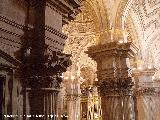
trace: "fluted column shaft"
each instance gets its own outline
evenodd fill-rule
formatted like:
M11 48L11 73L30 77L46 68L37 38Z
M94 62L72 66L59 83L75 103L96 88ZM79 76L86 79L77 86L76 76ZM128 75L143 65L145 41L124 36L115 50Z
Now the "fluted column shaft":
M68 120L80 120L80 98L81 94L80 87L80 82L79 84L78 80L74 79L76 80L73 80L70 84L69 82L69 86L68 84L66 90L67 94L66 92L67 106L67 112Z
M102 99L102 116L103 114L102 119L105 120L135 120L134 102L133 96L103 96Z
M68 94L67 98L68 96L67 101L67 108L68 116L68 120L74 120L72 119L76 120L80 120L80 113L79 115L80 111L80 96L71 95L69 96Z

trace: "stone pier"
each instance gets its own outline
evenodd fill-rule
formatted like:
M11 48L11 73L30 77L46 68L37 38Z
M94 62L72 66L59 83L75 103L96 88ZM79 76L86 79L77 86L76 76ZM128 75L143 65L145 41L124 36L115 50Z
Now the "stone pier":
M108 43L101 45L93 46L89 48L87 52L90 57L97 62L97 69L98 85L100 93L101 98L102 114L102 119L105 120L136 120L136 115L134 98L133 91L132 87L134 86L134 81L132 80L131 73L129 58L135 57L134 56L137 51L137 48L131 43L126 43L110 42L112 43Z

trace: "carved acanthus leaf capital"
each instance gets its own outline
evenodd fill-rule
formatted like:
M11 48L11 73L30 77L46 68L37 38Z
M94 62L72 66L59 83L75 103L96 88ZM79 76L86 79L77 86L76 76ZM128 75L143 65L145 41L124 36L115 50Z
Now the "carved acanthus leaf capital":
M160 96L160 90L154 87L142 87L144 88L137 89L134 94L137 96L145 96L143 95L154 96L152 95L156 96Z
M132 94L133 90L132 92L132 88L134 84L134 83L131 77L127 77L129 78L120 78L110 79L108 78L104 80L100 80L98 84L99 87L98 87L101 94L102 95L128 95Z

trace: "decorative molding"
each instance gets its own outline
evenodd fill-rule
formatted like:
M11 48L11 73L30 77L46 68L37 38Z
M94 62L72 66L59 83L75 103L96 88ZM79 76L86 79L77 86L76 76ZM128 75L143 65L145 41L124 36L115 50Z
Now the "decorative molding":
M71 1L58 0L54 1L56 0L47 0L47 3L49 3L51 8L51 6L55 6L53 7L57 9L55 10L59 10L61 13L63 17L62 16L63 20L62 18L63 24L65 24L69 22L69 21L74 19L76 15L80 12L80 9L79 8L82 1L80 0L69 0Z
M21 48L19 47L14 45L8 44L4 42L2 42L0 41L1 44L4 44L8 46L16 48Z
M46 25L45 26L45 30L58 36L64 39L68 39L66 38L68 37L59 31L50 26Z
M20 24L15 21L4 16L0 15L0 21L4 22L12 26L22 30L25 28L26 28L26 26L22 24ZM67 39L67 36L62 33L59 31L50 26L46 25L45 26L45 30L58 36L62 38L63 39ZM15 35L18 37L22 37L16 33L6 30L2 28L0 28L0 30L1 30L10 34ZM28 27L28 31L29 30L33 29L33 26L31 27L32 26Z
M57 10L59 9L57 9L52 5L47 2L46 5L48 7L56 12L61 15L63 15L63 13L59 11Z
M15 21L4 16L0 15L0 21L4 22L12 26L22 30L25 28L27 28L24 24L20 24ZM28 27L28 30L32 28L33 27Z
M46 39L53 42L63 46L66 44L62 43L61 43L56 40L53 39L47 36L45 36Z
M101 57L99 56L113 56L122 55L120 56L125 55L127 57L132 57L137 53L138 49L134 44L130 42L126 43L120 44L117 42L110 42L112 43L104 44L102 46L102 44L90 47L86 53L89 54L90 57L94 59L97 59Z
M11 42L14 43L21 45L23 44L20 42L15 41L5 37L0 37L1 38L3 39Z
M16 48L20 48L20 47L10 44L12 43L8 44L2 41L0 41L1 44L3 44Z
M21 37L23 36L21 35L16 33L2 28L0 28L0 31L2 31L11 35L13 35L20 38Z
M14 65L17 66L21 65L21 62L18 60L12 57L11 56L0 49L0 57L1 57Z

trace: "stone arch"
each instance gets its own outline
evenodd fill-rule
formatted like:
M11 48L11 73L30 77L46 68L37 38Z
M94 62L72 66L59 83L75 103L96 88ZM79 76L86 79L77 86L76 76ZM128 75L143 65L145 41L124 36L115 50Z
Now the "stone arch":
M156 3L156 1L148 2L150 1L143 1L145 0L139 1L129 0L127 5L123 13L122 21L122 25L124 28L129 26L130 23L131 27L128 30L130 34L133 30L135 34L133 34L131 35L132 39L133 42L137 42L137 46L139 49L139 53L137 57L137 59L139 59L141 60L144 67L147 67L147 65L152 65L152 66L157 68L158 69L157 74L159 74L160 68L160 66L157 64L160 60L157 58L160 58L160 50L158 44L159 44L158 42L160 39L158 36L160 33L160 26L159 18L160 11L159 13L160 5L160 4Z

